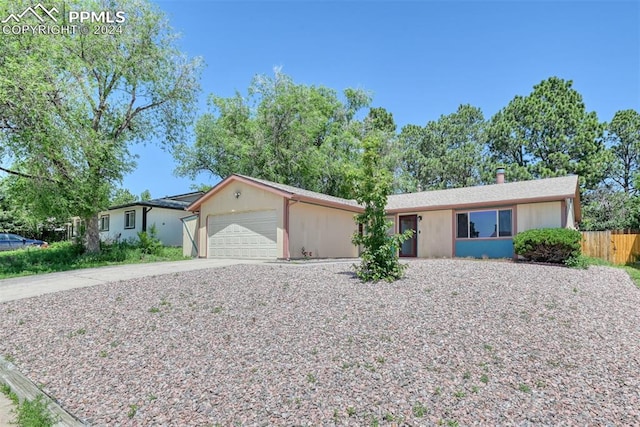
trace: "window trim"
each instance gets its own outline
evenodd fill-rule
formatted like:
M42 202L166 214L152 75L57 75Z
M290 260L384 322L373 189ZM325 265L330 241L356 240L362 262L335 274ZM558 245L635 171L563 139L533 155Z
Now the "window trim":
M135 229L135 222L136 218L135 217L136 211L134 210L129 210L124 212L124 229ZM130 216L132 217L131 224L128 224L129 221L126 219Z
M476 209L462 210L454 211L454 222L455 226L454 235L456 241L471 241L494 240L502 240L513 239L514 235L514 218L515 206L505 206L503 207L482 208ZM475 238L469 237L470 229L471 212L486 212L488 211L494 211L496 214L496 224L497 236L493 237L477 237ZM499 213L502 211L511 211L511 235L507 236L500 236L500 230ZM458 214L467 214L467 237L458 237Z
M99 231L103 232L104 231L109 231L110 221L110 215L108 214L103 214L105 215L101 215L99 219ZM106 227L104 227L104 223L106 218Z

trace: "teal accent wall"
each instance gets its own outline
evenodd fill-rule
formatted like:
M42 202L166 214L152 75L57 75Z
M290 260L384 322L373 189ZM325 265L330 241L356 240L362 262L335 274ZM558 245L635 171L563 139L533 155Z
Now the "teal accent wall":
M456 240L455 245L455 257L468 257L481 258L485 257L492 258L512 258L514 254L513 243L512 239L494 239L480 240L471 239L467 240Z

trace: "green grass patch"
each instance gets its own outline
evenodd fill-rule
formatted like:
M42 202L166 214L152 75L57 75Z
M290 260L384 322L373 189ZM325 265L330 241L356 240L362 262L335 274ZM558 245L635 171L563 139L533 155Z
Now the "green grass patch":
M168 247L162 247L154 254L145 253L144 249L133 243L123 242L101 246L101 253L85 253L81 246L68 242L58 242L45 249L31 248L12 251L0 252L0 279L14 277L48 273L101 266L182 260L187 259L182 254L182 248Z
M640 266L636 264L634 265L628 265L620 267L623 268L629 275L636 285L636 286L640 287Z
M39 396L34 400L31 401L27 400L20 402L18 397L7 384L2 384L0 387L0 391L8 397L15 405L15 425L23 427L52 427L56 422L56 420L49 411L45 402L41 396Z

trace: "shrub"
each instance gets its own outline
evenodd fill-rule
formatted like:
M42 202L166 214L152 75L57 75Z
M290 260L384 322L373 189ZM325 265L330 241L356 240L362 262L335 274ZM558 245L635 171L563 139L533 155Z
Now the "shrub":
M138 240L139 238L138 246L141 250L142 254L149 255L161 255L162 250L163 246L161 241L157 238L157 230L155 224L154 224L149 227L149 232L138 232Z
M381 153L383 140L375 135L369 135L363 142L364 149L362 169L355 190L355 199L366 207L363 213L356 215L356 221L362 227L363 233L355 232L352 238L354 245L362 245L361 264L355 266L357 276L363 281L375 281L384 280L390 282L402 278L406 265L400 263L398 257L398 248L404 241L412 236L413 230L408 230L402 234L389 236L388 231L392 223L386 220L385 208L388 196L391 192L391 185L392 179L389 172L383 167Z
M579 269L587 269L589 265L589 260L583 255L579 255L577 256L572 256L568 258L564 261L564 264L569 267Z
M566 263L568 259L577 258L581 255L581 242L582 236L580 232L575 230L560 228L545 228L528 230L517 234L513 239L515 253L529 260L538 262L561 263Z

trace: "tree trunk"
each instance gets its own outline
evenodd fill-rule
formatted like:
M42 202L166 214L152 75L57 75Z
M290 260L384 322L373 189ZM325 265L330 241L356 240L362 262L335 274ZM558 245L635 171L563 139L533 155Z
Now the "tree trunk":
M87 252L94 253L100 252L99 222L97 214L85 219L86 226L85 243L85 248Z

